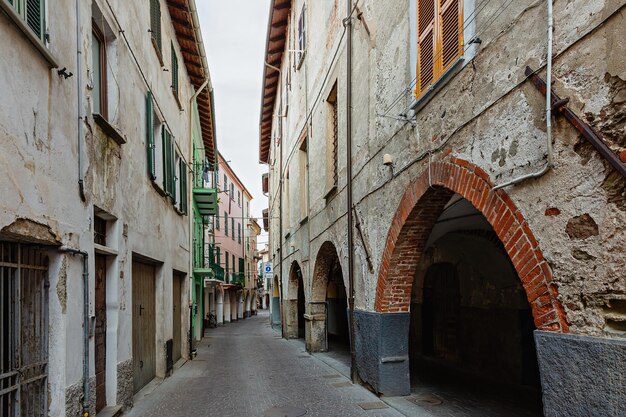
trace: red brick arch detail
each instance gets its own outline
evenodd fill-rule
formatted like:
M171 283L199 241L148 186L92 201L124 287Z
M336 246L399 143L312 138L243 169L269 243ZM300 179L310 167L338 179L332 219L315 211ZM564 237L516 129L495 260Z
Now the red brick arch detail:
M485 171L470 162L456 158L450 158L443 161L435 162L412 183L407 188L391 223L380 265L376 292L375 311L388 313L409 311L413 278L420 260L424 246L438 217L453 193L457 193L472 203L487 219L504 245L526 293L537 329L562 332L568 332L568 326L563 308L557 297L557 289L552 280L552 272L541 251L538 243L522 214L504 190L493 190L493 184Z

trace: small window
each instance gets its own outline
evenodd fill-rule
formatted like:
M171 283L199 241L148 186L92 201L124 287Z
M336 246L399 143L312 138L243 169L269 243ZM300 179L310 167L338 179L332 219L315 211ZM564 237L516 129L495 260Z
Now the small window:
M235 226L234 217L231 217L231 223L232 237L231 235L233 242L235 239Z
M183 214L187 214L188 197L187 190L187 180L188 182L187 173L187 166L181 157L178 164L178 177L180 201L179 202L179 209Z
M241 243L241 223L239 223L237 224L238 228L238 243L242 244Z
M175 146L175 139L169 130L164 126L161 130L162 142L162 155L163 189L167 195L171 197L174 202L176 201L175 174L176 161Z
M228 179L226 174L224 174L224 186L223 191L228 191Z
M296 67L300 68L305 55L306 45L306 5L304 5L300 14L298 22L298 47L296 63Z
M225 236L228 236L228 213L226 212L224 212L224 216L225 230Z
M108 120L107 95L107 65L106 42L103 32L97 25L95 21L92 21L92 78L93 88L92 92L93 104L93 113L99 114L106 120Z
M220 230L220 218L219 214L215 216L214 215L215 221L215 228L218 230Z
M459 0L417 0L417 81L415 91L416 99L421 96L463 55L463 2Z
M241 206L241 193L238 189L237 192L237 198L238 206L242 207Z
M234 200L234 183L231 182L230 185L230 199L233 200Z

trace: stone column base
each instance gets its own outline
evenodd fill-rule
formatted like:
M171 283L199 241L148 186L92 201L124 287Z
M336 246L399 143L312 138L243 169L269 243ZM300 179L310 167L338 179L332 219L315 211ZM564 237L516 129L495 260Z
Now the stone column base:
M545 417L626 416L626 339L610 339L540 331L534 331L541 379Z
M355 344L358 374L361 380L371 385L376 392L388 396L402 396L410 394L410 383L408 345L408 338L410 313L386 313L368 312L360 310L354 310L356 337Z

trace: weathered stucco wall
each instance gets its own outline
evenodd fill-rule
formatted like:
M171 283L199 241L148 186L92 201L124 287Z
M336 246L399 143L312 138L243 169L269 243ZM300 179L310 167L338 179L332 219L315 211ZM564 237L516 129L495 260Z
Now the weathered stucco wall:
M379 115L402 117L414 98L407 91L415 74L411 57L411 17L409 0L361 3L354 24L353 81L353 143L354 200L366 243L355 233L355 272L356 308L373 311L378 275L390 223L408 184L428 169L430 150L434 161L451 154L480 166L495 185L542 168L546 162L545 98L527 80L523 69L528 65L545 78L547 16L544 1L491 2L472 16L472 1L465 3L465 17L471 17L475 33L481 39L457 73L407 122ZM328 240L337 248L347 287L345 101L345 36L342 40L345 2L307 3L308 27L327 27L328 31L308 30L307 52L299 70L294 68L295 54L287 52L282 59L282 78L290 78L286 116L283 96L277 99L274 122L270 161L271 250L275 271L280 272L278 224L279 150L289 177L283 197L283 239L290 234L283 247L283 297L294 299L287 286L289 267L294 260L300 264L305 280L305 297L310 298L312 265L320 246ZM553 125L555 167L544 176L505 189L539 242L539 248L551 267L558 299L563 304L570 332L613 337L623 335L626 287L621 240L626 228L624 181L575 130L568 122L556 115ZM554 90L562 97L570 97L568 106L610 140L623 147L626 81L623 4L618 1L556 1L554 5ZM339 132L339 179L337 195L325 200L327 96L336 80L338 88ZM308 134L309 202L308 221L300 223L298 143L305 129ZM295 35L302 2L293 1L287 49L297 49ZM394 156L393 170L381 163L383 153ZM366 261L366 252L371 253L372 269ZM283 131L281 147L276 146Z
M146 147L146 85L119 30L124 32L154 95L157 111L168 124L176 139L177 148L186 161L190 159L188 114L192 90L178 45L180 108L171 90L170 41L177 45L165 2L161 5L164 66L159 63L147 30L150 25L149 9L145 4L110 0L113 12L103 0L93 2L103 12L99 20L112 29L108 39L109 69L109 121L127 140L120 146L105 135L92 116L91 55L92 1L81 1L80 29L82 89L77 91L76 47L74 1L65 0L48 4L46 20L50 37L49 48L62 66L75 75L67 79L58 76L13 23L5 15L0 15L0 36L4 39L0 64L0 84L6 93L0 101L0 181L3 197L0 203L0 229L10 226L20 218L48 226L60 244L89 252L90 288L90 315L94 315L94 206L117 218L109 231L107 245L118 254L108 258L107 291L107 398L110 404L122 403L127 407L132 400L132 372L127 365L132 356L132 263L135 253L158 264L156 280L156 316L157 376L165 377L165 341L172 338L172 271L188 272L190 252L187 217L176 212L170 201L157 192L162 177L152 184L147 174ZM82 320L83 312L82 259L50 250L50 416L61 416L78 406L80 399L76 394L82 377ZM86 201L81 201L78 186L78 140L82 141ZM187 352L188 309L183 308L177 320L182 320L182 351ZM84 137L78 138L77 94L83 96ZM90 376L94 375L94 337L90 341ZM188 282L184 279L183 294L189 294Z

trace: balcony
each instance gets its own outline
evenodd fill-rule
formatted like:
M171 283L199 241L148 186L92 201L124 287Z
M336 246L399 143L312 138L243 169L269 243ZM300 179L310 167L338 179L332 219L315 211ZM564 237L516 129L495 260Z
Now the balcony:
M217 190L214 185L216 183L215 178L215 173L209 170L208 165L195 163L194 166L194 175L193 192L194 200L198 208L200 215L217 215L218 211L218 205Z
M207 243L208 244L198 246L194 248L194 267L193 271L195 277L212 280L213 281L225 282L225 273L224 268L217 264L215 261L212 245Z
M231 284L236 285L245 286L245 275L242 271L238 273L231 273L230 285Z

